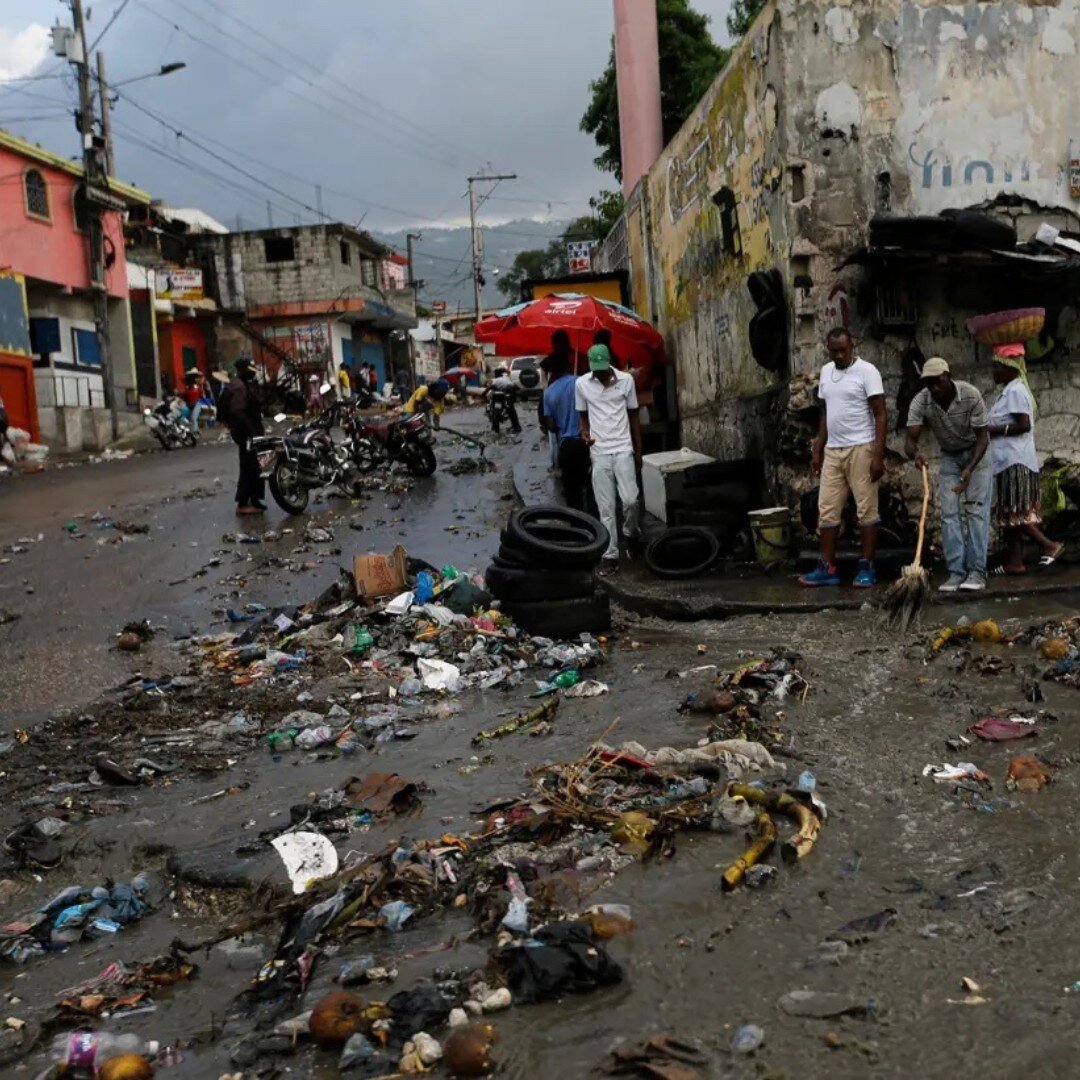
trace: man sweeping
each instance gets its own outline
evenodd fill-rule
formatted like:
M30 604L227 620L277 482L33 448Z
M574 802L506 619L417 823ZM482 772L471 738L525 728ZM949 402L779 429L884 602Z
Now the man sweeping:
M924 426L929 426L941 449L938 496L941 515L942 542L949 575L938 592L980 591L986 588L986 569L991 510L992 471L990 457L986 453L989 442L987 409L981 393L970 383L952 378L949 365L943 358L928 359L921 372L923 387L912 400L908 416L905 452L921 469L927 461L917 449Z
M840 584L835 561L839 529L849 493L854 494L861 534L862 553L852 585L858 589L876 586L875 557L879 519L878 484L884 473L884 454L886 431L886 409L881 375L874 366L854 355L853 339L847 328L837 327L828 332L825 344L831 360L821 370L818 390L822 408L819 430L813 444L812 472L820 477L819 506L820 561L815 569L797 579L804 586L831 586Z

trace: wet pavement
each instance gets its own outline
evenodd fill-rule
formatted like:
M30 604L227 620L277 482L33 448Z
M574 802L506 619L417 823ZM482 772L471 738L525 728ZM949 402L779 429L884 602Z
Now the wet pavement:
M517 1078L588 1076L613 1047L671 1031L700 1040L709 1062L701 1075L743 1077L1071 1076L1076 1070L1078 996L1065 991L1080 979L1080 934L1073 919L1080 873L1072 811L1080 794L1077 689L1036 679L1046 699L1031 705L1021 688L1048 665L1030 645L976 644L928 657L929 632L895 635L870 611L841 610L680 625L620 612L606 665L590 673L610 685L605 696L562 701L548 735L512 735L476 749L470 738L529 707L531 685L449 696L413 739L347 758L256 750L213 772L183 773L145 787L102 789L118 805L78 826L63 865L48 872L3 871L22 891L0 909L10 918L73 882L151 872L157 909L121 933L0 972L6 1016L32 1019L58 991L95 974L113 960L142 960L165 950L172 939L209 939L258 903L248 889L198 888L180 867L209 864L315 793L369 771L393 771L427 786L420 815L358 830L338 845L342 854L478 828L481 807L529 791L529 770L546 762L575 760L605 732L607 741L690 747L705 735L710 717L675 711L688 692L707 692L712 677L779 646L797 651L811 691L770 706L785 735L787 777L812 769L829 814L815 851L796 865L782 865L764 888L721 892L720 873L745 847L741 833L679 832L672 853L630 866L582 902L630 904L636 929L607 946L626 973L618 987L494 1015L498 1075ZM182 666L168 634L134 657L108 651L109 637L128 619L146 617L175 631L214 629L215 611L228 603L305 601L333 580L346 556L400 542L435 565L481 566L497 543L517 454L542 454L530 433L521 444L492 448L496 472L451 477L443 466L471 452L442 443L437 476L401 494L377 493L361 506L320 507L311 520L331 525L335 540L295 555L304 525L273 512L256 529L295 527L298 531L268 545L223 544L220 534L237 530L228 495L234 457L225 447L45 475L0 492L5 511L0 544L42 531L47 537L2 567L0 605L20 611L23 619L2 628L7 727L24 727L61 705L86 702L133 671ZM277 941L269 930L195 953L196 979L155 995L156 1009L108 1023L108 1028L189 1045L163 1076L211 1078L234 1071L221 1019ZM348 939L318 961L306 1008L319 997L342 962L368 953L400 970L391 991L359 993L379 1000L439 966L480 967L494 940L480 937L434 955L406 957L442 945L474 925L468 915L448 908L395 935L380 931ZM1051 713L1023 743L945 745L994 707ZM1008 633L1037 620L1074 614L1067 595L969 604L971 618L992 614ZM130 542L97 544L105 528L76 541L62 532L75 513L96 511L152 525ZM1015 753L1034 753L1056 767L1053 783L1034 793L1005 791L1005 770ZM853 1015L818 1019L787 1015L778 1002L795 989L834 994ZM926 763L972 761L991 777L992 787L971 792L921 775ZM335 1077L337 1053L307 1046L276 1061L285 1076ZM882 930L851 935L847 950L819 950L850 921L892 909ZM764 1029L764 1043L750 1057L730 1052L733 1032L748 1022ZM295 574L263 563L277 556L318 565ZM195 573L220 549L222 563L180 588L166 583ZM20 765L17 745L1 760L7 784ZM267 859L248 879L273 883L275 866ZM206 497L167 500L168 492L205 487ZM132 715L131 745L118 738L116 755L131 755L139 720ZM334 690L328 675L308 686L317 698ZM9 829L21 816L10 800L2 818ZM8 507L27 515L13 526ZM364 530L347 526L359 512Z

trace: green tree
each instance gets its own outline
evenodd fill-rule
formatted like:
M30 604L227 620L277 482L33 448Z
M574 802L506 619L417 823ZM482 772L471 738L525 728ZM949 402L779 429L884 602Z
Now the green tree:
M729 51L715 44L708 31L709 17L694 11L686 0L656 0L660 59L661 105L664 143L672 138L701 98L726 61ZM590 83L591 100L580 122L581 130L593 136L600 151L594 161L598 168L611 172L621 181L621 160L614 41L607 66L600 77Z
M622 214L625 203L624 195L619 191L602 190L596 195L589 198L589 205L596 216L598 229L601 239L605 239Z
M727 17L726 22L729 33L733 39L738 40L747 33L758 15L765 6L768 0L734 0L731 10Z

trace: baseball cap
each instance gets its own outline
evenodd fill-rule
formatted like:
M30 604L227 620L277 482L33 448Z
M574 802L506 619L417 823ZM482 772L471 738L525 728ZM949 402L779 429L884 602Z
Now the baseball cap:
M590 371L602 371L610 369L611 365L611 353L607 346L601 344L591 346L587 353Z
M934 378L944 374L950 373L950 367L945 359L938 357L934 357L927 360L924 365L921 372L921 379Z

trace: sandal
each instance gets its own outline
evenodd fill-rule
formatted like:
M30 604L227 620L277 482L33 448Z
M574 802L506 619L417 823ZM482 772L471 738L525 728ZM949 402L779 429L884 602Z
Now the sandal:
M1043 555L1039 560L1038 569L1042 570L1050 567L1059 559L1064 552L1065 548L1065 543L1058 544L1058 549L1054 555Z

